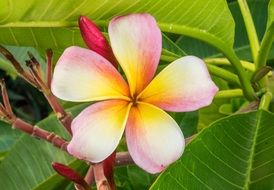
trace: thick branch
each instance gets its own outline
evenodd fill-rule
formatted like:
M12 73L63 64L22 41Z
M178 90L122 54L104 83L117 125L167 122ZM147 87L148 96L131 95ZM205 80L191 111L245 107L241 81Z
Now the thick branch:
M47 131L36 126L33 126L26 122L20 119L14 119L16 120L12 123L12 127L26 133L30 135L47 141L54 145L56 147L67 152L67 148L68 142L64 140L64 139L52 132Z
M109 190L111 189L109 184L104 174L103 162L101 163L100 163L93 165L94 174L97 188L99 190Z

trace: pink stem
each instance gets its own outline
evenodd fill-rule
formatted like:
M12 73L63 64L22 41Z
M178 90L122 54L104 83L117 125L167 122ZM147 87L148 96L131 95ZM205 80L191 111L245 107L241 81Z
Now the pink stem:
M104 170L103 163L99 163L94 165L93 166L94 173L97 189L100 190L109 190L111 189L107 180L104 174Z
M94 184L95 182L94 172L93 169L93 165L90 165L88 170L84 179L85 179L86 182L90 185Z
M120 166L121 165L126 165L133 164L134 162L132 158L128 152L118 152L116 155L116 165Z
M12 126L12 127L28 134L32 136L34 136L47 141L54 145L56 147L67 152L67 148L68 142L64 140L64 139L52 132L50 132L36 126L33 126L26 122L20 119L17 118L13 121Z

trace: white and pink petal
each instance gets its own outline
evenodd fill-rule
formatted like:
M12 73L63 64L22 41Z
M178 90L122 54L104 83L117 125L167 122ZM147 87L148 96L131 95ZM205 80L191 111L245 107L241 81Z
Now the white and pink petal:
M59 59L56 65L54 70L52 83L51 87L54 95L63 100L79 102L86 101L93 101L109 99L126 99L129 95L129 91L128 86L122 77L109 61L93 51L86 49L78 47L73 46L66 49L62 55Z
M184 148L184 138L182 133L179 127L175 121L166 113L162 110L152 105L144 103L138 103L137 106L133 106L130 111L129 118L127 122L126 129L126 139L129 152L133 159L136 164L140 167L148 172L153 173L157 173L162 171L169 165L178 159L182 155Z
M111 44L114 54L126 75L130 87L131 95L133 96L141 92L147 85L150 82L154 75L160 59L162 44L161 33L154 18L148 14L130 14L130 15L115 17L110 22L108 31L109 31L110 40Z
M218 90L218 88L211 79L209 73L205 64L202 60L197 57L193 56L185 56L173 62L169 65L157 75L140 95L139 94L138 100L150 103L163 109L169 111L181 112L190 111L196 110L202 107L209 105L212 101L215 95Z
M72 138L67 148L69 153L78 158L81 159L96 163L100 162L108 157L116 148L121 138L124 131L129 112L131 105L129 102L120 100L106 100L108 101L99 102L92 105L83 110L72 122Z

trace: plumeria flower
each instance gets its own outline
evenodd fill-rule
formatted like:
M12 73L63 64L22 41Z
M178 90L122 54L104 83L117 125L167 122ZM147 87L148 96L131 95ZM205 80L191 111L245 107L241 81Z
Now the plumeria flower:
M53 75L52 90L56 96L64 100L77 102L100 101L89 106L80 113L72 122L72 139L68 146L68 152L76 157L95 163L103 161L116 149L123 135L124 131L129 152L136 164L148 172L156 173L161 171L181 156L185 146L184 137L179 127L172 117L164 111L181 112L193 111L210 104L218 89L211 79L205 64L201 59L193 56L185 56L171 63L155 77L154 76L160 59L162 44L161 33L154 18L148 14L131 14L131 15L116 17L111 20L108 29L112 50L125 74L127 82L109 61L94 51L78 47L70 47L66 49L58 61Z

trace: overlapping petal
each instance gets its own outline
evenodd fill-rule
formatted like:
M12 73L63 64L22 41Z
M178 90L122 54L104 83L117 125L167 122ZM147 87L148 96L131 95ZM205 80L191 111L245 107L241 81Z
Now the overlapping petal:
M154 18L148 14L132 14L130 15L117 17L111 20L109 27L109 33L111 45L114 53L123 70L125 73L130 87L132 97L133 96L139 93L144 89L154 76L160 57L162 44L161 39L161 33Z
M156 173L161 171L165 168L170 164L175 161L180 157L183 152L184 148L184 138L182 133L179 127L175 121L166 113L162 110L152 105L144 103L138 103L138 105L131 108L128 121L126 127L126 138L129 152L133 159L136 164L145 170L151 173Z
M218 89L211 79L205 64L201 59L193 56L187 56L179 59L170 64L153 79L160 58L162 42L161 33L154 18L148 14L132 14L130 15L117 17L111 20L109 27L109 34L114 57L106 40L96 26L85 17L81 17L80 22L81 31L88 45L93 51L77 47L67 48L57 63L53 76L52 91L56 96L64 100L79 102L105 100L91 105L79 114L72 122L72 138L68 146L68 152L76 157L95 163L103 161L116 149L126 127L126 138L129 152L136 164L150 173L159 173L182 155L185 144L183 135L177 123L166 113L162 109L169 111L192 111L210 104ZM115 62L117 58L127 78L130 87L108 60ZM100 44L90 43L95 42Z
M95 103L84 110L73 120L72 125L72 130L73 136L68 146L68 152L73 155L81 159L84 159L96 163L101 161L108 157L116 148L123 134L131 104L129 102L120 100L109 100L101 102Z
M169 65L154 78L153 80L141 94L139 95L138 100L150 103L163 109L169 111L176 111L181 112L188 111L192 111L208 105L212 102L212 100L218 89L211 79L205 64L202 60L194 56L186 56L175 61Z
M104 58L98 54L90 50L78 47L68 47L64 52L58 61L56 66L54 72L52 83L52 92L58 97L64 100L71 101L79 102L84 101L91 101L109 99L127 99L127 96L129 96L129 91L128 86L122 77L116 69Z

